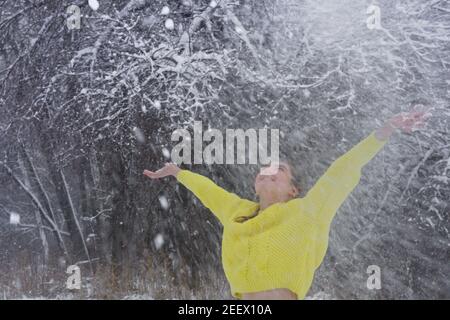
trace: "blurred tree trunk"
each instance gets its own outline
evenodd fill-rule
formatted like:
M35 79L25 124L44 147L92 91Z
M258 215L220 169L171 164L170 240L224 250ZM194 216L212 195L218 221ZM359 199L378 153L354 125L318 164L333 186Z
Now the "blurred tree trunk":
M48 241L47 236L44 229L42 219L39 210L36 208L34 208L34 214L38 231L39 237L41 241L43 252L43 259L42 261L44 265L47 265L49 258L49 245ZM19 153L18 158L20 167L22 171L24 184L29 190L33 192L33 188L30 181L29 172L23 160Z
M57 140L53 134L48 131L44 131L40 125L38 125L38 131L37 138L39 136L40 148L46 160L50 178L54 186L56 198L57 200L69 233L70 233L70 246L71 252L70 261L71 263L75 262L84 256L83 249L83 240L78 230L71 211L70 202L65 187L62 175L61 170L58 166L53 152L58 149L55 143Z
M19 149L19 159L21 160L22 168L23 172L32 175L32 179L27 179L31 189L36 192L37 196L42 202L43 207L46 211L49 217L54 222L50 224L50 227L54 229L54 233L56 234L56 241L58 245L58 250L57 255L63 255L67 257L68 253L66 247L65 242L63 238L55 211L51 204L51 200L40 179L34 165L32 160L24 144L22 143Z
M102 176L104 185L110 197L111 209L111 260L115 274L120 274L123 270L122 268L126 253L127 237L126 228L128 224L126 212L127 208L126 203L127 203L126 176L125 169L121 153L113 150L110 150L103 153L103 169Z

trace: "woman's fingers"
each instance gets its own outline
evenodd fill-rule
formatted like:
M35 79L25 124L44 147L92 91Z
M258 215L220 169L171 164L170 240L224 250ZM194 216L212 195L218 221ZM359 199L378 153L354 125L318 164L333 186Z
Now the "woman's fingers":
M155 179L163 177L163 175L161 169L155 172L150 171L148 170L144 170L144 175L145 175L153 179Z
M433 109L430 107L426 107L422 105L417 105L413 110L411 113L411 114L415 119L422 120L422 119L425 120L430 117L432 116L431 110Z
M171 175L171 170L172 168L170 164L166 164L164 167L154 172L149 170L144 170L144 175L145 175L153 179L162 178Z
M425 118L423 113L417 115L415 115L411 118L408 119L403 122L403 130L409 133L420 129L424 127L425 127L426 123L426 118Z
M172 175L175 176L180 169L174 164L172 163L166 163L163 168L160 169L154 172L149 170L144 170L143 174L153 179L161 178Z
M415 123L412 127L412 131L415 131L421 129L425 127L426 123L425 121L419 121Z
M144 170L143 174L151 178L153 178L155 174L154 172L148 170Z
M395 127L400 129L405 132L409 133L425 126L425 122L431 115L432 117L431 111L430 113L431 108L427 108L416 106L412 111L407 113L403 112L398 114L391 118L390 124Z

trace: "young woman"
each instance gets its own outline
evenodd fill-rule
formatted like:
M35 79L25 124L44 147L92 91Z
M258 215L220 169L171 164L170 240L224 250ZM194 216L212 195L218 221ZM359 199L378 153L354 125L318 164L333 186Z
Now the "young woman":
M311 285L315 271L321 263L327 250L329 229L333 217L340 206L359 182L362 168L379 152L396 128L408 132L424 124L424 112L415 111L396 115L345 154L336 160L303 198L297 198L298 191L293 180L291 169L288 163L275 163L261 169L255 180L255 192L260 202L243 199L222 189L209 179L198 174L178 168L175 164L167 164L161 169L155 172L145 170L144 174L152 179L173 176L196 195L204 205L210 209L223 225L222 254L222 263L234 297L241 299L303 299Z

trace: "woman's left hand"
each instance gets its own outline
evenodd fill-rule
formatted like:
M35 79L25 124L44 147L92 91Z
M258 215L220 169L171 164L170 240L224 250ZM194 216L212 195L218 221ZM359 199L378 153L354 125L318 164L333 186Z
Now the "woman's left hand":
M431 109L418 110L420 109L418 108L423 106L416 106L413 111L400 113L394 116L385 123L384 126L376 130L375 136L380 140L383 141L387 140L392 134L395 130L400 129L401 131L409 133L418 129L424 127L426 119L432 114L428 111Z
M394 129L400 129L401 131L409 133L425 126L425 122L430 115L429 109L423 110L419 110L417 108L411 112L405 113L405 112L398 114L391 118L388 122Z

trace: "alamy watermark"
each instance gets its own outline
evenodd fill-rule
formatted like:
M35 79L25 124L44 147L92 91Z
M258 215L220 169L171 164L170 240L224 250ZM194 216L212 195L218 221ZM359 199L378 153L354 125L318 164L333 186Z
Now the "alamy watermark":
M378 29L382 29L381 24L381 10L379 6L375 5L371 5L367 8L366 13L369 15L366 21L367 28L371 30L375 29L380 30Z
M67 279L66 284L66 288L70 290L80 290L81 288L81 271L79 266L75 265L71 265L67 267L66 273L70 275Z
M225 134L225 138L221 131L217 129L209 129L203 132L202 121L194 121L193 132L194 137L192 138L190 132L186 129L178 129L173 132L171 138L173 142L180 142L171 150L171 160L177 164L191 164L193 159L193 164L254 164L267 165L271 163L277 163L279 160L279 129L248 129L244 131L243 129L226 129ZM270 157L269 154L269 147L268 136L270 130ZM203 149L204 142L210 143ZM248 154L248 159L245 158Z
M66 24L69 30L79 30L81 27L81 12L80 8L76 5L71 5L67 7L66 12L69 15L66 20Z
M377 265L371 265L367 267L366 273L369 275L367 279L366 284L367 289L372 290L381 290L381 268ZM79 266L75 265L70 265L65 272L69 275L66 281L66 288L70 290L81 290L81 271ZM157 241L163 241L162 238Z
M81 27L81 10L79 6L78 5L72 4L67 7L66 12L68 16L66 20L66 24L69 30L79 30ZM88 0L88 4L91 9L95 11L97 11L99 7L99 2L96 0Z
M369 290L377 289L377 290L381 289L381 270L379 266L375 265L369 265L367 269L367 274L369 274L366 285Z

